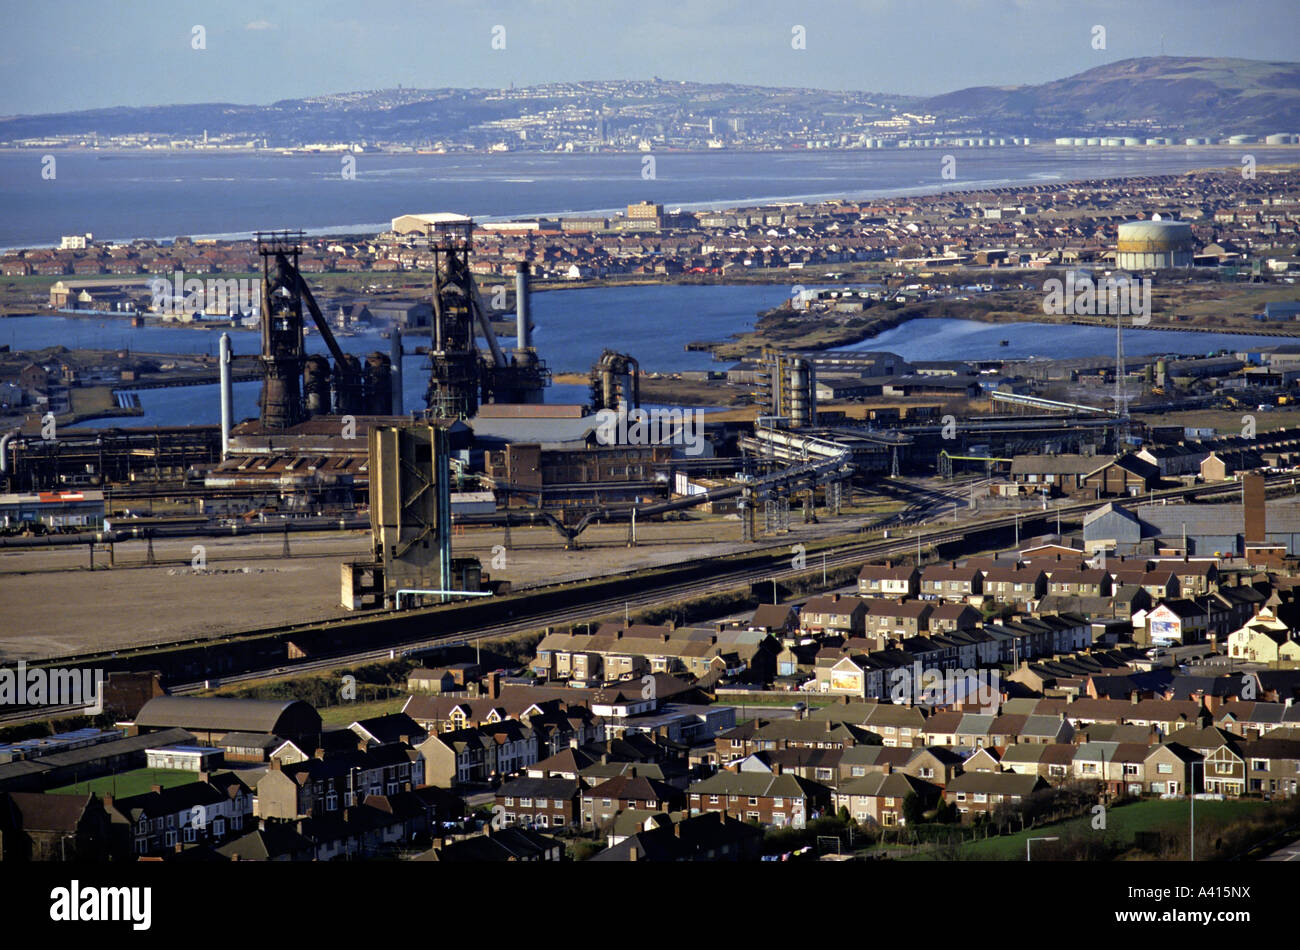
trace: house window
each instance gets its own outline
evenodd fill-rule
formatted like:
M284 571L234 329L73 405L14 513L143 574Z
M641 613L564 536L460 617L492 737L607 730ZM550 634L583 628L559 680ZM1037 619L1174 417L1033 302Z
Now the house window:
M338 805L338 798L335 792L331 791L326 796L325 801L326 809L331 811L337 809Z
M186 843L192 843L196 841L197 835L195 828L192 826L186 826L183 830L183 838Z
M531 797L520 797L519 803L521 807L532 807L532 801ZM610 801L606 800L604 804L608 805Z
M974 802L979 803L986 803L988 799L987 793L975 793L973 797Z
M719 795L709 795L709 804L719 804Z
M506 797L504 803L507 806L514 806L514 801L513 797Z
M164 836L164 846L171 847L176 844L177 838L176 832L173 830L168 830Z
M1173 766L1169 763L1157 763L1157 774L1173 774Z

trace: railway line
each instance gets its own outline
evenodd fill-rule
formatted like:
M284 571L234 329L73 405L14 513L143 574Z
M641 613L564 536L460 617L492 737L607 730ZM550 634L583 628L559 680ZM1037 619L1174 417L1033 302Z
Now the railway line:
M767 554L766 563L759 567L749 566L670 586L652 584L642 591L587 601L574 606L515 616L512 609L509 619L388 644L384 646L233 672L220 678L222 684L250 682L282 676L327 671L479 640L527 633L545 627L585 622L663 603L666 596L679 601L810 573L815 568L791 564L789 545L780 543L764 546L751 554ZM903 538L852 539L824 552L826 568L837 568L879 558L910 553L920 545L932 547L965 539L973 534L992 532L1058 517L1074 519L1095 508L1095 502L1089 501L1028 512L1011 512L959 526L938 527ZM339 620L331 623L291 625L271 631L253 631L211 640L194 640L135 650L147 668L149 653L175 647L199 644L214 648L236 639L277 632L285 633L347 623ZM1179 501L1240 492L1240 486L1232 482L1173 489L1151 494L1153 500ZM0 723L10 724L78 713L75 707L44 707L37 710L19 710L0 717ZM29 666L87 666L118 653L55 657ZM368 619L383 620L383 613L398 617L454 613L443 606L373 613ZM210 680L194 680L173 685L173 693L193 693L209 687ZM1296 477L1285 475L1268 478L1266 486L1269 491L1296 487Z

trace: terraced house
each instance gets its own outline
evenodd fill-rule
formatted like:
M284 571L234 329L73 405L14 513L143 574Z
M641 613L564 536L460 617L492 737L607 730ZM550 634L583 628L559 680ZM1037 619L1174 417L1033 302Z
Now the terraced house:
M1018 605L1024 605L1041 598L1046 593L1046 574L1039 568L1010 568L1000 567L991 569L986 572L983 580L985 597L999 603Z
M935 608L934 604L918 600L899 602L877 598L868 601L868 611L866 622L868 632L878 636L915 637L929 630L929 619Z
M890 597L907 597L916 596L920 590L921 573L913 566L903 565L895 566L890 564L882 565L867 564L860 570L858 581L859 593L865 596Z
M980 813L992 813L1002 805L1013 806L1019 805L1031 795L1049 787L1048 782L1039 775L1023 775L1012 772L968 772L954 778L943 791L945 801L956 806L964 822L973 820Z
M809 716L809 721L826 721L855 726L879 737L879 741L886 747L903 747L910 748L924 745L923 737L925 729L926 715L919 707L873 702L852 702L846 696L842 702L813 711Z
M724 770L690 786L687 791L690 814L695 815L724 811L738 818L776 827L803 828L811 818L831 805L830 791L815 783L787 774L760 772L733 772Z
M928 567L921 573L919 595L947 601L964 601L983 594L983 572L976 567L957 567L955 563L947 565L936 565Z
M848 636L862 635L865 630L865 624L868 613L868 605L863 598L834 594L809 598L800 613L800 631L806 635L814 636L826 634L836 634Z
M578 780L559 777L551 778L525 777L506 782L496 792L495 803L507 826L516 824L539 828L570 828L579 824L581 793L584 785Z
M746 668L740 654L746 648L740 643L721 643L717 634L702 638L666 627L638 624L627 626L609 623L602 625L595 634L550 633L539 643L531 667L535 674L545 679L566 680L583 684L608 682L657 672L690 674L698 677ZM762 638L750 642L750 654L755 651Z
M104 797L104 804L109 813L119 815L130 829L133 853L139 856L173 850L177 844L201 842L217 845L233 835L241 834L253 815L253 798L251 790L231 772L210 776L200 772L199 781L165 789L155 784L148 793L117 799L110 795Z
M886 771L851 780L835 791L833 804L836 810L847 809L851 817L859 823L889 827L906 824L902 805L909 795L916 795L921 801L924 808L931 808L943 792L938 786L903 773Z
M682 791L661 781L639 774L639 767L634 766L624 773L581 792L581 821L585 828L602 828L610 824L619 812L634 809L669 812L684 807L686 798Z

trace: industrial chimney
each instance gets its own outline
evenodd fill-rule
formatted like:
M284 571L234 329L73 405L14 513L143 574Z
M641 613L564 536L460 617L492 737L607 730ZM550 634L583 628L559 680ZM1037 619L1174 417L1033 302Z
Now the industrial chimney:
M229 333L222 332L219 341L219 355L221 428L221 452L223 461L228 453L233 411L233 399L231 361L232 357ZM0 471L4 468L0 463Z
M394 326L391 333L391 351L390 356L392 391L392 415L404 415L404 407L402 363L402 340L400 327Z
M517 263L516 274L516 309L517 339L516 350L525 350L530 346L529 329L529 266L527 261L521 261Z

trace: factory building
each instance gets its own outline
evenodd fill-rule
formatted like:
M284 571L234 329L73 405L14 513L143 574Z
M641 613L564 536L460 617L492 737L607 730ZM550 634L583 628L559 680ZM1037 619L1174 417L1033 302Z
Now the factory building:
M1128 270L1147 270L1192 267L1196 241L1190 224L1180 221L1165 221L1154 215L1150 221L1127 222L1119 225L1116 258L1117 268Z
M60 491L15 494L0 494L0 527L8 528L24 524L42 524L51 529L101 527L104 519L105 509L103 492L98 490Z

